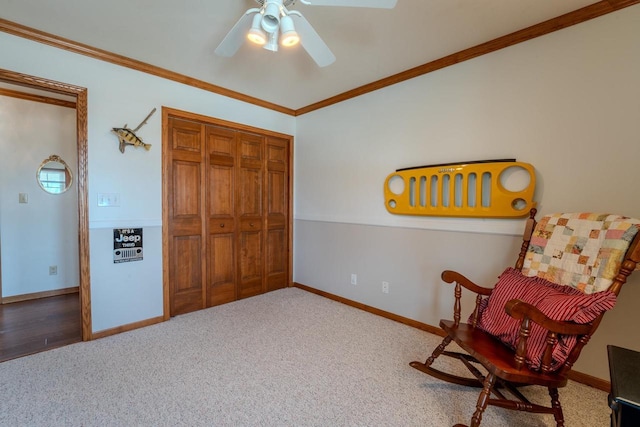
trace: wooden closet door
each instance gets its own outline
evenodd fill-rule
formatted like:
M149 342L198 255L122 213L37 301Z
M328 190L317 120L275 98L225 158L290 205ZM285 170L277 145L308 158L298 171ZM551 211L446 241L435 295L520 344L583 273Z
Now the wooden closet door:
M263 256L263 240L264 218L263 212L264 200L263 184L264 178L264 137L248 133L238 132L238 164L236 190L237 198L238 240L238 298L244 298L265 292L263 284L263 271L264 267Z
M168 194L169 271L170 315L172 316L204 308L204 282L206 271L204 260L205 243L203 239L204 233L204 189L202 183L205 177L203 158L204 133L202 124L177 119L169 118L169 142L166 154L169 158L168 177L167 182L170 187Z
M207 125L206 131L207 137L207 154L208 158L207 181L207 234L208 238L207 253L207 306L209 307L237 300L236 281L236 206L235 202L236 174L236 139L235 132L231 130Z
M163 144L163 235L165 239L163 268L166 273L165 280L166 311L172 316L245 298L288 286L291 278L290 218L291 203L290 184L291 138L275 133L206 118L196 115L172 110L166 117L166 139Z
M266 246L265 250L266 258L266 290L270 291L287 287L289 253L288 252L288 216L289 206L288 202L289 180L289 173L288 140L272 137L266 137L266 146L267 183L266 194Z

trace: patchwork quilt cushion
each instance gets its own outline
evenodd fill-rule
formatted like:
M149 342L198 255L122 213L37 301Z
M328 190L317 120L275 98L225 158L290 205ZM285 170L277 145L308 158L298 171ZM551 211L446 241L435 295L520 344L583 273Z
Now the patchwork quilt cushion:
M573 288L556 284L539 277L527 277L514 268L508 268L500 275L499 280L491 294L481 306L478 327L496 337L512 349L516 348L521 321L513 318L506 313L505 306L509 300L518 299L533 305L551 319L561 321L570 321L581 324L588 323L615 305L616 297L614 293L607 291L590 294L585 294ZM526 364L533 370L540 370L547 331L534 322L531 322L531 333L527 342ZM557 370L562 365L577 342L576 335L558 335L558 343L553 349L551 370Z
M616 275L625 254L633 238L638 231L640 220L616 215L587 213L548 214L539 221L534 231L526 254L522 273L527 276L537 276L553 282L570 286L588 294L602 291L608 288Z

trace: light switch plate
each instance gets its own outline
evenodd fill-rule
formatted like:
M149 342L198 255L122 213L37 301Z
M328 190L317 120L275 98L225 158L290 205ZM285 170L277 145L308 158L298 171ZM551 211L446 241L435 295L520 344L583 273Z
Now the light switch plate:
M19 193L19 203L28 203L28 193Z
M98 207L116 207L120 206L120 197L119 193L98 193Z

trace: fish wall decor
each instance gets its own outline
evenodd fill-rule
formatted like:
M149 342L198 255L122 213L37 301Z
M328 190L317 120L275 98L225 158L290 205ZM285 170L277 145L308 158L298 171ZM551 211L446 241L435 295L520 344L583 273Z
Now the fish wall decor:
M151 149L151 144L144 143L141 138L136 135L136 133L148 120L155 112L157 108L153 108L153 109L148 115L136 128L132 130L128 128L126 123L122 128L112 128L112 132L115 133L119 140L119 149L123 154L125 151L125 146L144 147L146 151Z

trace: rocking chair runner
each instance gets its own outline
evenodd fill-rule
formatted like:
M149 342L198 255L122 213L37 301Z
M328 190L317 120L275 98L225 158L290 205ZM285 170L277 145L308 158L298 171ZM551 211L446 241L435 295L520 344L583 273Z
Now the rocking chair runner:
M445 338L425 362L411 361L411 366L436 378L461 385L482 388L470 426L480 426L483 413L488 405L529 412L553 414L558 427L565 426L557 389L567 384L568 374L581 351L597 328L605 311L613 306L622 286L640 261L640 221L613 215L583 214L558 214L546 216L537 223L534 218L536 210L532 209L524 233L522 247L514 269L506 269L494 288L481 287L455 271L444 271L441 278L448 283L455 283L454 320L440 320L440 326L446 333ZM458 376L438 370L431 365L442 354L462 361L472 374L472 378ZM517 388L526 385L546 386L552 401L549 407L531 403ZM461 323L461 286L477 294L475 308L467 323ZM468 353L444 351L452 341ZM481 364L488 373L483 374L477 365ZM509 399L506 390L513 396Z

